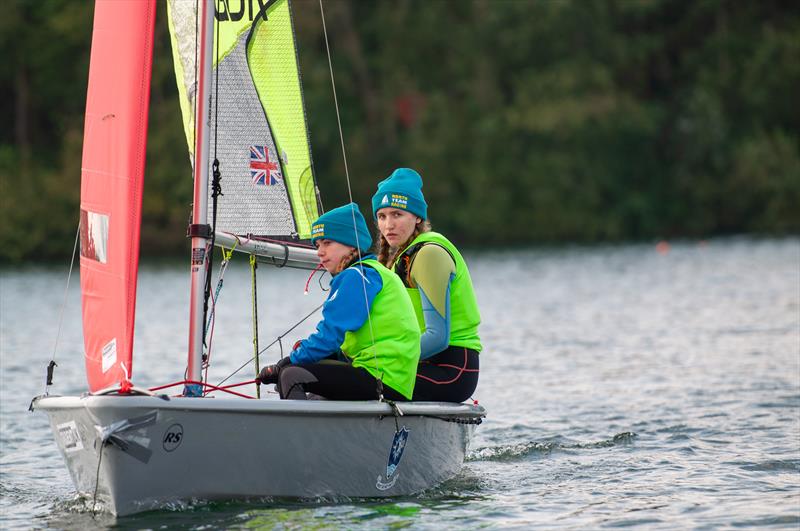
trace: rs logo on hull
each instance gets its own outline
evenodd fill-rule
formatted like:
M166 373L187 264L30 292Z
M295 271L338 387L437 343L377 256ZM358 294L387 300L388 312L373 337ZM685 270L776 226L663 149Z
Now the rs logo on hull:
M165 431L162 441L162 447L168 452L172 452L179 447L183 439L183 430L181 424L173 424Z

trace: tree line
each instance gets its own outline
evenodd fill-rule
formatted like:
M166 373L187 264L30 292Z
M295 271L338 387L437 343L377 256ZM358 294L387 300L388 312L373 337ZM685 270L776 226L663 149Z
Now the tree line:
M324 3L353 194L367 216L374 186L397 166L412 166L423 175L431 222L461 244L518 245L706 237L736 233L797 234L800 230L800 111L795 94L800 86L800 7L793 1L675 0L400 0L389 2L330 0ZM0 130L0 175L4 231L0 232L0 260L62 259L70 254L77 226L82 135L93 11L92 2L12 0L0 20L0 45L6 65L0 72L1 115L14 119ZM191 176L181 124L164 3L158 4L141 248L144 255L185 254L189 246L184 237L191 202ZM316 177L326 209L347 202L347 190L318 1L296 0L292 3Z

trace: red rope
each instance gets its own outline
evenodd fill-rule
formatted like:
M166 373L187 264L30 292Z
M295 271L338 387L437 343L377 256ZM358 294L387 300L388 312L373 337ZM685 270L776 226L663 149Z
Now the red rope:
M235 387L252 384L257 382L257 380L253 379L255 380L251 380L233 384L231 384L224 386L219 386L218 388L223 390Z
M321 269L323 267L321 263L320 263L312 271L307 280L304 289L304 294L308 294L309 293L309 289L308 288L311 281L311 280L317 271Z
M256 383L256 380L252 380L220 387L204 382L200 382L191 380L185 380L183 381L175 382L173 383L155 387L148 389L152 392L163 389L180 385L191 384L201 385L205 388L211 388L209 392L218 391L222 391L237 396L250 399L255 399L256 397L240 393L230 390L230 388Z

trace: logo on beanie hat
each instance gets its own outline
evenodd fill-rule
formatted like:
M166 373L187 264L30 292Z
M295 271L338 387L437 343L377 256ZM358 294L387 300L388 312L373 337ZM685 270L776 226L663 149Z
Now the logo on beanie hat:
M314 225L313 224L311 232L312 238L324 238L325 236L324 227L324 223L319 223Z
M381 202L381 205L385 205L389 203L388 196L386 195L384 195Z
M392 193L391 196L391 207L407 210L408 208L408 196L404 195Z

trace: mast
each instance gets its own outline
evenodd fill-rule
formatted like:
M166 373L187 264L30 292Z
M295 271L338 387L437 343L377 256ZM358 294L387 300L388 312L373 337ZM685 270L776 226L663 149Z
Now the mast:
M194 190L192 224L189 229L191 240L191 284L188 358L186 379L199 382L202 378L202 367L204 323L203 307L209 254L208 244L211 237L211 229L207 223L208 197L208 188L210 109L214 11L214 0L201 0L199 17L200 29L197 92L195 100L195 139ZM184 391L184 396L202 396L202 387L197 384L186 384Z

